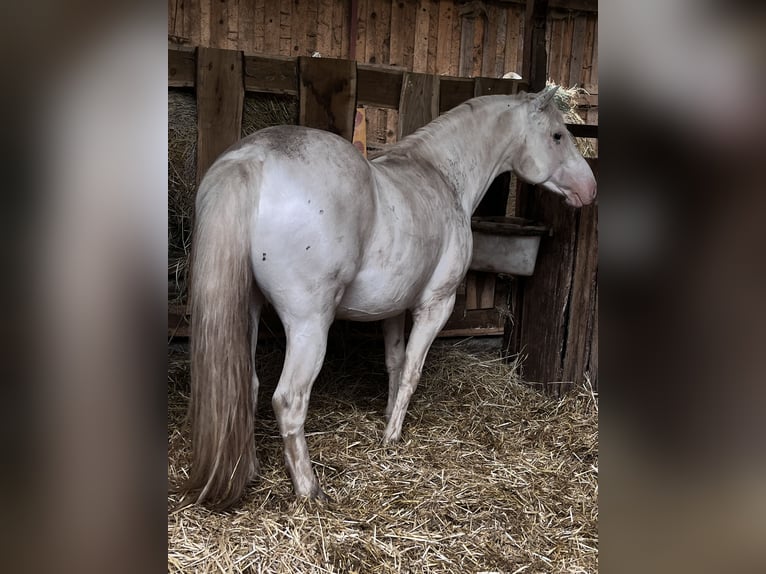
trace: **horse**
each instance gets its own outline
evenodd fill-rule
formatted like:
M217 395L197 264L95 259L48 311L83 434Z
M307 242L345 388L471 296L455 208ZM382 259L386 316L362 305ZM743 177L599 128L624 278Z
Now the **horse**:
M399 441L408 404L418 384L427 352L453 310L457 288L468 269L472 255L471 216L495 177L510 170L525 181L561 195L570 206L579 207L592 203L597 187L592 171L576 148L553 101L555 88L535 94L495 95L471 98L390 147L385 153L369 161L348 141L330 132L298 126L277 126L260 130L235 143L214 162L202 180L196 198L191 271L191 409L192 461L182 500L222 510L236 503L259 470L254 444L254 422L259 382L253 367L260 313L266 303L272 304L285 329L287 354L272 403L283 442L285 462L297 497L327 499L312 468L304 431L311 388L323 364L329 327L334 320L382 321L388 389L384 443ZM405 343L405 312L412 315L411 333Z

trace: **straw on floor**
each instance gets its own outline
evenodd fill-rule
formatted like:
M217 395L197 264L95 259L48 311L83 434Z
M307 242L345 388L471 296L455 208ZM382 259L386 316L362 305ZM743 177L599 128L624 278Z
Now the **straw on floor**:
M402 442L394 446L381 445L387 385L381 342L347 342L332 346L312 395L306 430L310 451L323 488L334 501L326 504L295 499L282 459L282 443L269 402L282 365L283 353L278 344L268 343L259 354L257 365L261 386L256 433L261 474L234 511L216 514L198 506L168 514L168 571L173 572L273 572L277 573L364 572L596 572L598 551L598 470L597 397L587 388L575 390L559 401L519 382L514 367L498 359L496 353L462 351L465 345L438 341L430 353L406 418ZM188 398L188 362L183 354L171 356L169 378L169 477L174 483L187 473L189 448L185 414ZM171 494L169 508L177 501Z

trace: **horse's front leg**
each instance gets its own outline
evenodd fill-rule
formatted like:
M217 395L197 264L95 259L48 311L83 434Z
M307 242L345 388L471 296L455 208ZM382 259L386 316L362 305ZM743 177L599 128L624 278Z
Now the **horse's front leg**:
M384 434L384 442L391 443L399 440L405 415L411 398L419 382L426 355L438 333L443 327L454 308L455 292L448 296L433 299L426 305L413 311L413 325L406 348L404 364L400 382L393 407L390 414Z
M405 357L405 339L404 335L405 319L406 313L401 314L384 320L382 325L384 338L385 350L385 358L386 366L389 377L389 389L388 400L386 410L386 419L389 420L396 400L398 390L401 380L401 375Z

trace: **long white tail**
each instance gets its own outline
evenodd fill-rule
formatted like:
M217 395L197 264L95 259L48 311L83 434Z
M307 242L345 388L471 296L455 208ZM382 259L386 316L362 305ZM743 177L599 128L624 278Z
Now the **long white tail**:
M240 498L256 467L254 447L254 400L251 392L252 366L250 346L250 314L248 308L254 283L250 254L250 224L258 205L258 185L260 177L255 165L223 160L216 163L202 181L197 198L192 254L191 287L191 387L190 420L192 428L192 461L189 479L182 488L186 503L202 503L217 510L229 507Z

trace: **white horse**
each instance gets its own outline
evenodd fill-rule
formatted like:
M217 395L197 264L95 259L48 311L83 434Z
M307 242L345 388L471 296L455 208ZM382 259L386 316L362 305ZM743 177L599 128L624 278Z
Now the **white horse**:
M404 139L370 162L352 144L333 133L296 126L266 128L241 140L216 160L201 183L196 202L191 295L192 425L193 458L185 500L223 509L235 503L258 470L254 441L254 416L259 381L252 367L260 313L265 302L272 304L285 328L287 349L282 373L272 400L284 445L286 463L297 496L325 498L311 465L304 429L311 389L323 363L329 327L335 318L363 321L382 320L389 385L384 442L397 441L428 350L453 310L457 287L467 271L472 255L471 215L495 177L506 170L562 196L575 208L593 202L597 187L592 171L578 152L552 100L554 89L536 94L478 97L465 102ZM412 330L405 344L405 311L412 312Z

